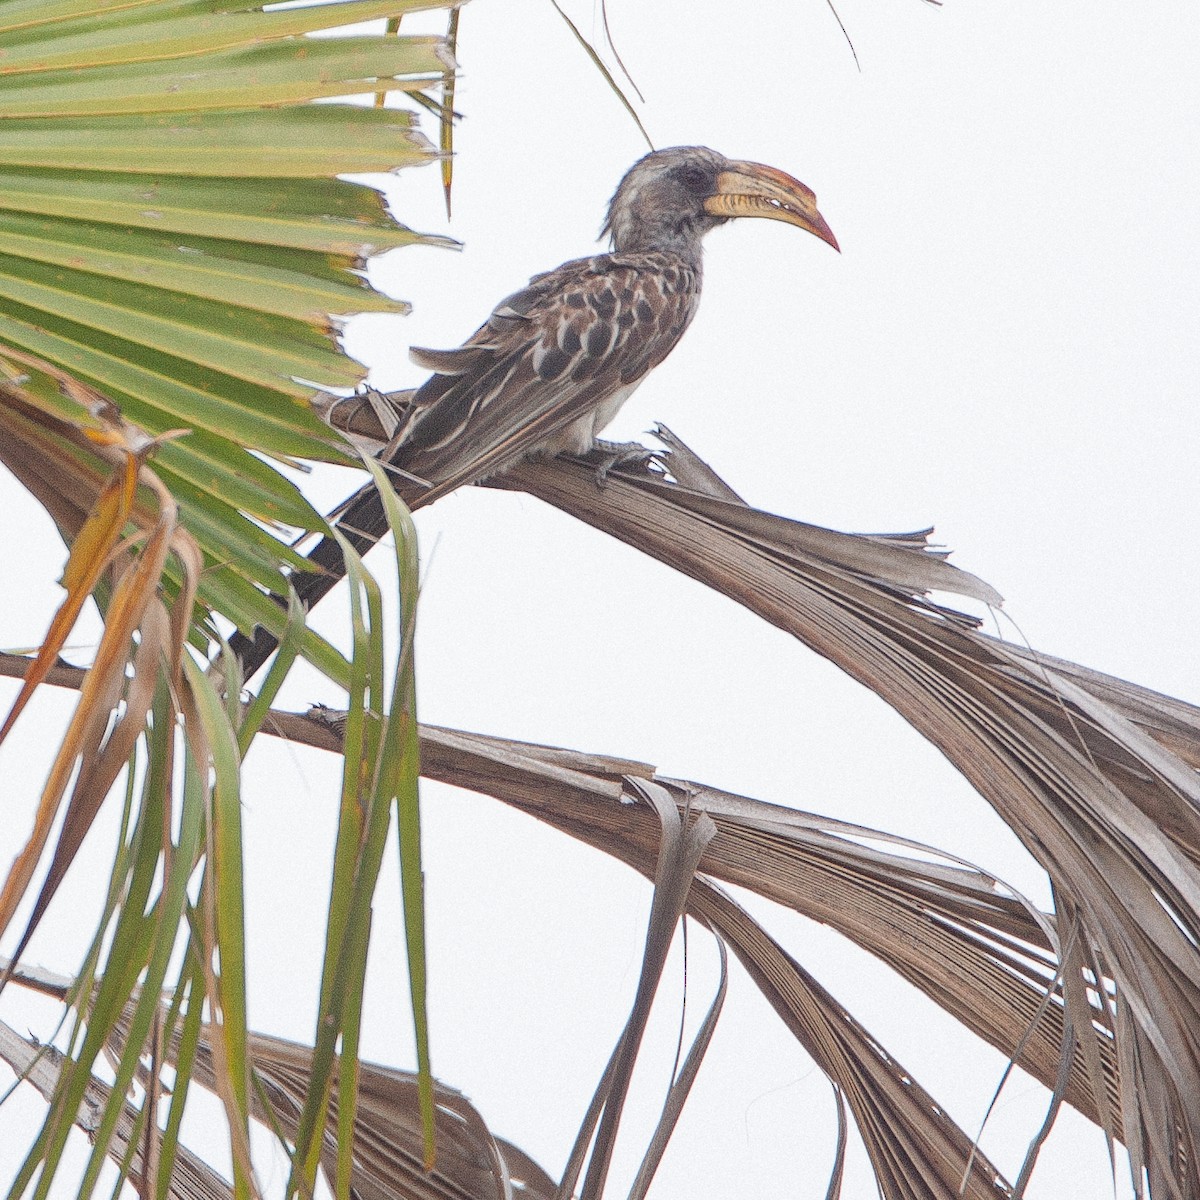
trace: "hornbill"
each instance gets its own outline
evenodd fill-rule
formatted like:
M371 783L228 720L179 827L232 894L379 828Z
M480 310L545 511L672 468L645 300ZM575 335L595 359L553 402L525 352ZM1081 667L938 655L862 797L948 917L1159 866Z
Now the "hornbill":
M758 163L730 160L706 147L677 147L648 153L626 173L610 202L603 231L611 237L612 252L570 261L531 280L528 286L501 301L486 321L459 349L411 349L411 360L434 373L412 394L395 435L380 457L394 465L393 482L410 508L421 506L462 485L492 477L526 458L585 454L598 446L613 461L639 448L596 441L597 437L643 380L674 348L696 313L702 284L702 236L733 217L763 217L795 225L839 248L808 187L781 171ZM348 500L337 520L338 528L360 554L371 548L388 529L380 499L372 483ZM310 609L345 573L338 541L326 537L308 557L316 570L292 576L301 601ZM252 641L239 635L232 643L249 677L274 649L274 638L260 628Z

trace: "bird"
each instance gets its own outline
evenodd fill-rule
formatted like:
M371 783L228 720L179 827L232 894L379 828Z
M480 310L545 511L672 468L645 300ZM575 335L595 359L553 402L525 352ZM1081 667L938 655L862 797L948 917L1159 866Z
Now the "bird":
M396 434L379 455L391 468L396 487L410 507L420 507L463 485L491 478L525 459L586 454L598 447L610 464L643 449L635 444L605 443L598 438L633 392L675 347L697 313L702 281L702 239L712 230L736 218L767 218L799 227L839 250L834 234L818 210L814 191L783 171L757 162L732 160L705 146L680 146L649 152L626 171L610 201L602 231L611 241L611 251L565 262L501 301L475 333L456 349L411 348L410 358L431 376L408 396ZM336 524L358 552L365 553L388 529L375 485L369 484L343 506ZM302 602L311 608L344 574L340 544L328 536L308 555L314 570L292 579ZM274 639L257 637L260 647Z

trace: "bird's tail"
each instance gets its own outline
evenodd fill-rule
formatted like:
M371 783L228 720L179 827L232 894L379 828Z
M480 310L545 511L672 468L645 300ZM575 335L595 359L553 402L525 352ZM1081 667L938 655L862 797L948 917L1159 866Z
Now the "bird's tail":
M409 456L405 442L406 425L412 414L412 391L383 393L368 389L345 398L322 394L314 399L315 408L328 422L366 452L380 458L398 495L411 511L423 507L472 479L469 465L456 460L453 453L438 454L438 480L434 482L407 471L404 465ZM381 497L374 483L367 483L330 515L330 522L361 557L373 548L389 530ZM324 536L306 557L310 566L292 573L289 580L305 610L309 611L347 574L341 545L336 537ZM247 679L262 666L278 644L273 634L259 626L251 636L238 632L230 641L231 650L238 656ZM277 603L286 607L286 599L276 596ZM417 459L436 457L418 453Z

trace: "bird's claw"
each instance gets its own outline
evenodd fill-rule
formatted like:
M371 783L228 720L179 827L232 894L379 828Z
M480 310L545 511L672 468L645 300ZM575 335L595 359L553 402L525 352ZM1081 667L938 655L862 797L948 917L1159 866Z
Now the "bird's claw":
M603 489L607 486L608 476L612 470L624 467L646 465L655 458L657 452L636 442L616 443L596 439L593 448L593 454L598 455L599 459L596 471L596 483L598 488Z

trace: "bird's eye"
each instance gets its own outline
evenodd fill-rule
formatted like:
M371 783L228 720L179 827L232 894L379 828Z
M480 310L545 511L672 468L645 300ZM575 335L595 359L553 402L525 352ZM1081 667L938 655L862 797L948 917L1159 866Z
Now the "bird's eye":
M686 164L679 168L678 177L685 187L691 192L707 192L711 185L711 176L709 171L702 166L695 164Z

